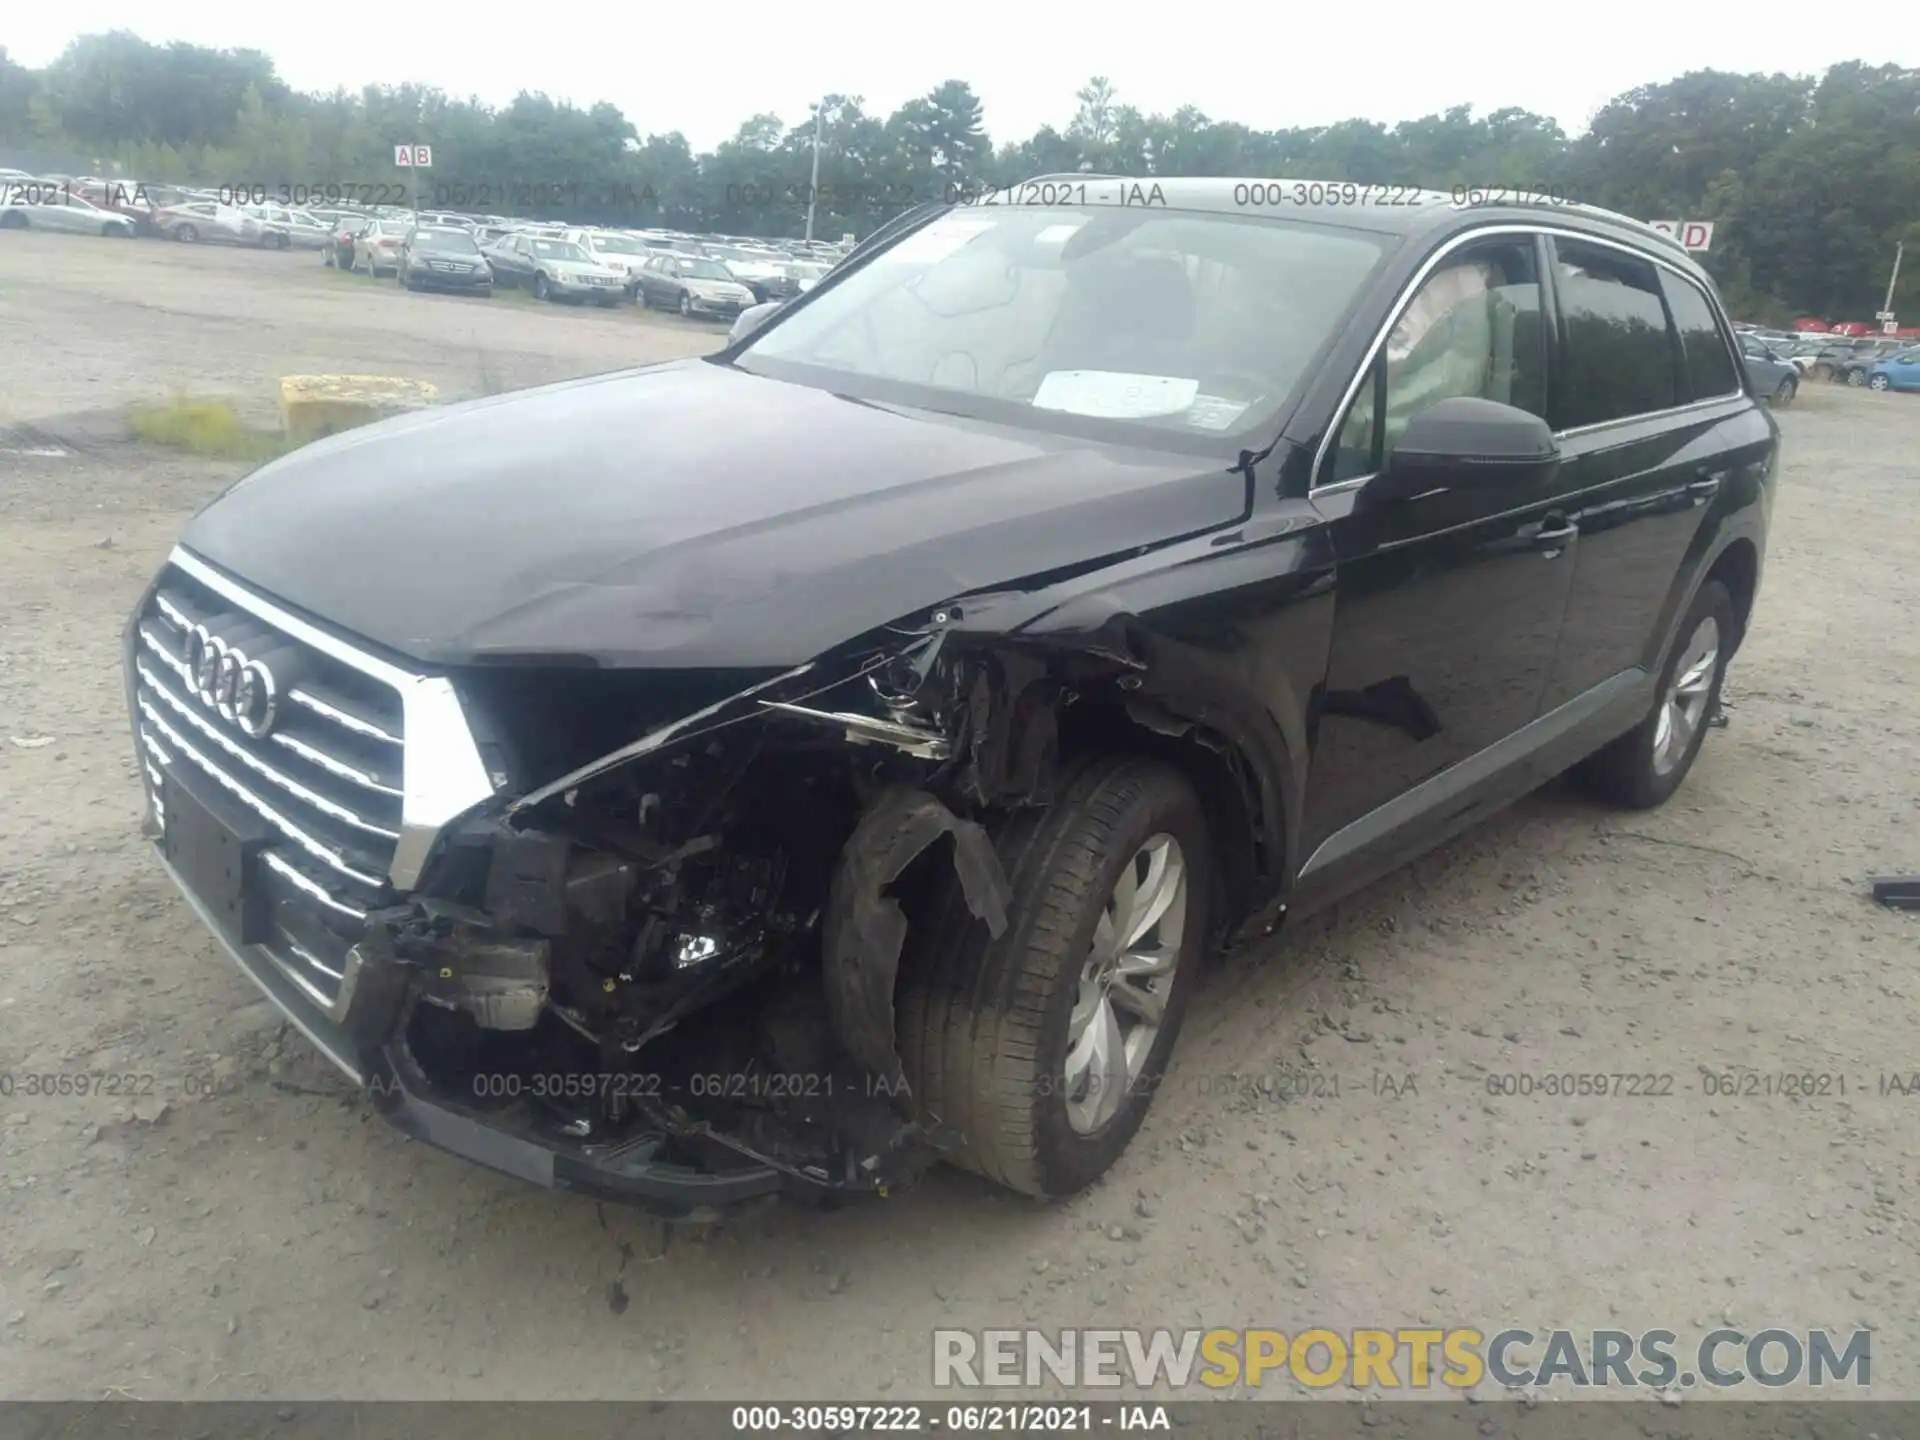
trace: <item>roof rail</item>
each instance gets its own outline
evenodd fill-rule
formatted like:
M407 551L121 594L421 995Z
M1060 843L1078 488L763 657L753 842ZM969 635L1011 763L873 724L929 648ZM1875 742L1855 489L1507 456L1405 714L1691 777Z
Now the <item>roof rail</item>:
M1055 172L1030 177L1021 183L1027 184L1053 182L1069 182L1099 180L1120 180L1131 178L1116 173L1075 171L1077 172Z

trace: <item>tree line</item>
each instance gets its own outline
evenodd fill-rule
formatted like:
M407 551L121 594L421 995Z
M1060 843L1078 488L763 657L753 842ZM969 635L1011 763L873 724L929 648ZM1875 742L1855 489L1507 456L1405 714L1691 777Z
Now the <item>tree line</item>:
M1846 62L1817 76L1700 71L1617 95L1574 137L1549 118L1510 108L1477 115L1469 105L1393 125L1357 118L1331 125L1261 131L1184 106L1170 114L1143 114L1098 76L1077 91L1070 120L995 146L970 85L952 79L881 117L856 96L826 95L817 107L821 148L817 189L812 178L815 114L791 125L775 114L753 115L712 151L697 154L679 132L643 136L611 103L581 107L526 92L498 108L415 83L320 95L293 91L261 52L151 44L126 31L81 37L43 71L0 58L0 151L84 154L107 175L232 187L297 202L400 194L456 209L745 235L798 236L813 201L817 236L863 233L910 204L1042 174L1087 170L1146 176L1213 175L1326 179L1385 185L1538 187L1648 219L1710 219L1717 226L1707 263L1736 314L1777 324L1807 313L1835 320L1869 318L1881 307L1897 241L1912 248L1895 307L1920 317L1920 70ZM394 144L430 143L434 168L417 176L393 166Z

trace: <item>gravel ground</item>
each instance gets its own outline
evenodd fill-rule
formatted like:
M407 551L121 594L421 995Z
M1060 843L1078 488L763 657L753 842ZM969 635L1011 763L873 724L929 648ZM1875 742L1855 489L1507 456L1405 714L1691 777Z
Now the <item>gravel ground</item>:
M379 1121L211 946L135 833L137 797L115 645L119 624L186 517L238 471L129 444L116 417L126 404L184 388L268 406L281 373L342 370L416 375L463 395L711 348L717 332L671 319L412 295L323 272L314 257L7 234L0 249L0 884L0 1074L99 1071L149 1076L136 1095L0 1098L0 1396L14 1398L867 1397L929 1394L932 1327L1449 1324L1643 1328L1874 1326L1874 1395L1920 1398L1912 1194L1920 1180L1920 1100L1881 1094L1881 1076L1920 1071L1912 1033L1916 921L1862 898L1870 874L1920 869L1920 721L1913 710L1920 533L1910 521L1920 401L1813 387L1784 416L1786 468L1754 632L1729 681L1731 721L1665 810L1622 817L1556 786L1215 975L1194 1004L1174 1067L1141 1136L1104 1185L1068 1204L1040 1207L945 1170L892 1199L820 1215L775 1205L699 1231L524 1186L407 1142ZM1496 1098L1487 1077L1569 1071L1673 1075L1667 1098ZM1701 1074L1844 1076L1844 1097L1708 1096ZM1286 1078L1310 1067L1340 1092L1301 1094Z

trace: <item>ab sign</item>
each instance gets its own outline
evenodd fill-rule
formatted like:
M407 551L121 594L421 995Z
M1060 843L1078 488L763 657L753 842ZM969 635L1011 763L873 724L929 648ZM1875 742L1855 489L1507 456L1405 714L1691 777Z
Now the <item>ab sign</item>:
M1714 222L1660 220L1651 222L1652 228L1677 239L1687 251L1709 251L1714 227Z

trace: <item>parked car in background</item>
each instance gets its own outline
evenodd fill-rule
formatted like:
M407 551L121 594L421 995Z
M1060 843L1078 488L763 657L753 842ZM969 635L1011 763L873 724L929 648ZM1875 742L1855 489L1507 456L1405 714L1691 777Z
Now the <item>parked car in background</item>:
M638 275L639 299L646 307L674 309L687 318L704 317L732 319L757 302L753 292L716 259L668 253L651 257Z
M492 296L493 276L488 260L483 256L469 228L421 224L410 230L404 241L397 270L397 281L408 290L437 289Z
M1738 336L1744 367L1752 393L1777 407L1791 404L1797 394L1800 377L1799 369L1751 332Z
M654 252L637 238L623 233L601 229L578 229L567 232L566 238L581 246L594 259L600 263L623 271L626 276L624 292L628 297L635 296L638 288L638 273Z
M183 243L216 243L252 245L258 242L258 223L237 208L214 200L191 200L157 210L151 219L155 232Z
M787 300L810 291L833 267L823 262L797 259L786 264L778 280L769 283L757 297L762 301Z
M725 244L704 244L701 248L704 254L722 264L733 279L748 289L753 302L763 302L774 297L774 288L785 280L786 259L778 253Z
M363 270L372 278L394 273L398 269L401 248L413 225L411 218L382 218L354 236L354 253L350 268L357 272Z
M1837 364L1833 379L1859 389L1868 385L1870 372L1876 364L1907 348L1903 342L1892 339L1866 341L1860 343Z
M331 238L329 227L318 218L304 211L270 204L239 207L260 227L256 243L263 248L325 250Z
M520 233L505 238L485 252L497 282L520 287L542 300L590 300L606 308L617 304L625 294L628 282L626 270L597 262L582 246L564 238L551 238L535 233Z
M100 209L123 216L132 222L138 234L154 234L153 217L160 205L153 192L138 182L118 180L87 181L75 187L75 192Z
M323 265L345 271L353 269L355 264L355 242L358 236L378 222L370 215L348 213L339 215L333 222L326 246L322 248Z
M473 217L451 212L418 212L415 217L417 224L438 229L464 229L471 232L478 228L478 223Z
M65 185L55 184L39 185L29 182L0 185L0 228L35 229L125 238L136 234L135 222L127 217L99 208Z
M1866 387L1876 391L1920 391L1920 346L1896 352L1877 361L1868 368L1865 381Z

